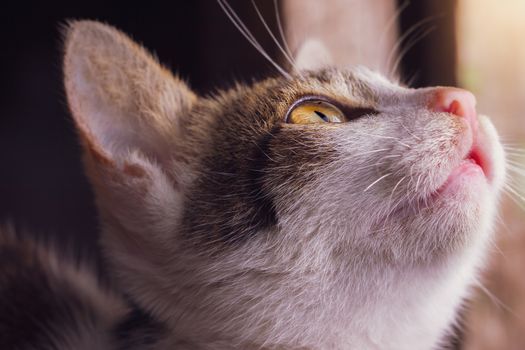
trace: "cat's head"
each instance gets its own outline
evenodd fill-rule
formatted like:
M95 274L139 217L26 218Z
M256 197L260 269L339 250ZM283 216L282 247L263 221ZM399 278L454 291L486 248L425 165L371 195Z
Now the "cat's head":
M290 73L292 78L275 77L250 85L239 84L232 89L209 96L197 96L186 84L161 66L144 49L113 28L94 22L73 22L67 30L65 60L65 83L69 104L84 145L87 171L94 188L103 225L102 240L106 253L127 291L152 311L162 314L170 294L174 304L190 303L192 312L222 296L225 308L227 297L249 309L250 300L284 292L280 288L303 289L312 284L330 284L340 272L351 280L360 271L379 275L386 265L400 271L428 268L486 243L494 215L496 199L504 175L503 152L494 129L486 117L476 116L474 96L464 90L449 88L410 89L393 83L364 68L318 68L308 47L297 55L301 70ZM201 295L202 305L187 295Z

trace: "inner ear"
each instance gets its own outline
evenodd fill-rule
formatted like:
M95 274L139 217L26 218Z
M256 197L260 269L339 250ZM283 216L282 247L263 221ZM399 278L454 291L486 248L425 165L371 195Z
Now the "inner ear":
M67 97L74 119L87 147L110 159L123 157L131 151L136 150L149 157L157 158L162 156L171 140L180 136L180 119L189 112L196 98L187 85L163 67L143 48L117 29L98 22L88 21L77 21L69 23L65 35L65 47L64 72Z
M299 71L304 70L315 70L332 65L333 61L331 55L323 43L316 39L308 39L302 43L295 56L295 66Z

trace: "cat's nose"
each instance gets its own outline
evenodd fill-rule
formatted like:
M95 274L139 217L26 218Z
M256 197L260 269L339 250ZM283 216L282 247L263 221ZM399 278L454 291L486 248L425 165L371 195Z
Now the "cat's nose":
M478 127L478 122L476 110L475 108L476 102L475 96L470 92L459 88L449 87L438 87L433 92L429 108L434 111L445 112L453 114L459 117L465 118L475 133Z

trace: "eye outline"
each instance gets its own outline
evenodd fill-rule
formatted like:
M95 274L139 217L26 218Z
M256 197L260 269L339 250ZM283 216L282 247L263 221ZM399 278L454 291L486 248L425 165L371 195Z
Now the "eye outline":
M288 124L294 124L289 122L289 118L291 114L292 111L300 105L305 103L309 101L319 101L327 103L332 105L339 109L343 115L344 115L344 112L339 108L338 104L334 103L333 102L332 100L320 95L307 95L301 97L294 101L288 109L285 115L284 122ZM343 117L346 121L346 116ZM301 124L304 125L308 125L306 124Z
M374 115L380 112L372 108L362 107L352 107L344 105L337 101L331 98L325 96L319 95L306 95L299 98L292 103L285 114L284 123L294 125L310 125L308 124L295 124L288 121L292 111L300 105L309 101L318 101L333 105L335 107L343 114L344 120L339 123L332 122L328 122L325 124L344 124L350 122L363 116L370 115Z

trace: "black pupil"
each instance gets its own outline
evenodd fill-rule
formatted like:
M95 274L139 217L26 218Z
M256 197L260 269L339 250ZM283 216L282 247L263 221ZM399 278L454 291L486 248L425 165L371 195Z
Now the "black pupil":
M322 119L326 122L329 122L329 118L323 113L316 110L315 113Z

